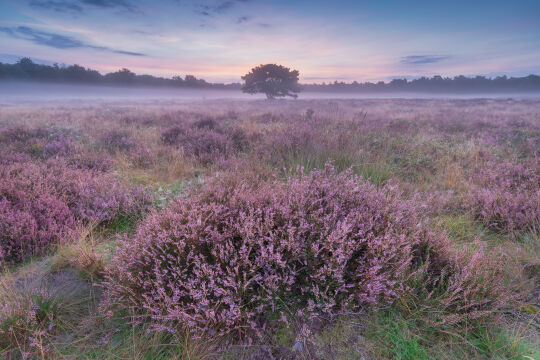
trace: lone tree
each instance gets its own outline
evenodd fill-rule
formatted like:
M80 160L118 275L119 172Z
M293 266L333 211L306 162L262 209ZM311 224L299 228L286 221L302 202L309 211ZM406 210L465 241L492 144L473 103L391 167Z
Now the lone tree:
M247 74L241 77L245 81L245 85L241 88L243 92L251 94L261 93L265 93L268 99L273 99L277 97L282 97L289 96L295 98L299 95L295 94L301 91L298 84L299 76L299 72L277 64L267 64L265 65L260 65L252 69L250 73Z

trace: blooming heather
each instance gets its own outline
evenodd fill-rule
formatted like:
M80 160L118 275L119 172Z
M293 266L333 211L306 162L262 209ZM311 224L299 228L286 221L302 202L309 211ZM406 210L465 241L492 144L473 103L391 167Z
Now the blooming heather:
M246 135L242 129L238 127L219 127L216 122L208 119L204 119L193 123L189 126L185 125L181 125L174 126L163 131L161 135L162 142L168 145L174 145L182 149L187 154L196 158L204 164L208 164L231 157L235 153L245 150L249 146L249 141Z
M212 182L203 190L177 200L160 213L155 213L142 223L134 236L124 238L107 272L106 284L108 299L105 304L109 306L133 308L144 319L150 319L153 330L174 332L183 329L223 334L235 330L260 327L260 319L270 312L281 312L284 319L299 309L307 314L322 313L334 314L348 308L356 309L367 304L388 303L412 291L406 279L413 275L442 280L451 268L446 236L430 233L423 222L420 202L403 200L395 187L388 185L380 190L348 172L336 173L330 165L325 170L288 177L286 181L271 181L260 184L239 180L222 179ZM457 287L445 307L453 307L465 290ZM472 304L470 310L487 303Z
M76 227L77 222L105 223L119 216L138 213L146 209L150 203L150 197L145 191L139 188L130 189L117 181L109 175L93 171L69 168L63 161L51 161L45 164L37 164L29 162L20 164L0 165L0 218L0 264L19 261L30 255L38 254L67 237Z
M476 217L490 227L509 233L531 230L540 231L540 169L536 163L513 163L509 161L504 161L499 163L491 162L482 167L476 169L471 180L473 184L468 203Z

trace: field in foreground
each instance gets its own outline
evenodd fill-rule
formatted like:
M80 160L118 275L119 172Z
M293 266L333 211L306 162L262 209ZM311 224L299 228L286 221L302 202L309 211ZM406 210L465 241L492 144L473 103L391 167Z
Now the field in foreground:
M0 358L90 359L537 359L540 355L539 283L540 225L540 101L503 99L453 100L392 100L203 101L177 102L173 101L7 104L0 109Z

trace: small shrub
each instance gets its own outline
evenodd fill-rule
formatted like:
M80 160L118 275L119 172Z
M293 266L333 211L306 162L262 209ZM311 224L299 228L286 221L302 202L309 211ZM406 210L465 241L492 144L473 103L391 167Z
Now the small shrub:
M179 140L180 136L184 135L186 131L185 128L178 126L174 126L162 132L160 138L162 142L168 145L176 145Z
M250 138L242 128L238 127L233 127L228 130L228 134L231 140L233 148L235 152L241 152L246 151L249 147L252 139Z
M152 152L149 148L144 145L138 145L127 153L128 157L132 162L135 166L143 168L150 166L156 159L156 154Z
M51 132L43 128L30 128L23 126L15 126L3 130L0 134L0 139L4 144L23 143L28 143L32 140L39 138L46 138L50 136Z
M100 142L104 149L110 152L114 153L120 151L125 151L130 150L136 146L136 143L127 132L118 130L108 130L100 137Z
M109 155L105 154L86 152L81 152L83 153L78 153L68 159L68 164L69 166L84 170L91 170L99 172L107 172L112 168L113 164L113 160Z
M30 153L35 156L41 156L43 153L43 148L41 144L37 142L30 146Z
M196 121L193 124L194 127L200 129L206 128L212 130L218 128L218 124L216 120L210 117L206 117Z
M536 165L531 163L527 164L514 163L507 161L499 162L489 162L484 166L476 168L471 179L472 185L466 204L472 211L476 218L483 222L487 226L508 233L513 233L523 231L540 231L540 168Z
M49 194L43 194L35 198L29 197L25 194L17 193L6 194L5 191L0 191L2 199L0 201L0 268L3 264L21 261L28 256L38 254L69 236L75 225L73 217L65 203Z
M43 165L29 163L0 166L0 214L0 264L20 261L27 256L38 254L69 236L76 228L77 223L82 222L99 224L109 222L122 215L137 214L147 209L151 202L150 194L140 188L128 188L109 175L91 171L70 168L64 162L50 162Z
M69 155L75 151L75 146L68 138L60 137L62 138L54 139L46 143L43 147L43 153L46 157L61 156L65 156Z
M4 149L0 149L0 166L3 165L8 165L18 163L22 163L31 161L32 157L27 154L22 152L17 152L7 151Z
M36 158L42 158L46 159L51 157L66 156L75 152L77 149L76 145L70 140L68 131L62 129L44 128L29 128L18 126L12 127L0 132L0 142L13 153L26 153Z
M162 142L168 145L174 145L182 148L186 154L194 157L204 164L208 164L213 163L219 160L227 159L236 153L247 149L249 141L244 131L238 127L226 128L218 127L214 119L204 119L193 123L191 126L174 126L162 132L161 137Z

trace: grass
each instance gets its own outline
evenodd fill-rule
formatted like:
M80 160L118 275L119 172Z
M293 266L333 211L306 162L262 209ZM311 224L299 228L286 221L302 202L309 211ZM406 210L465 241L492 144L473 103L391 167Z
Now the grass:
M388 358L403 360L415 360L430 359L427 349L422 343L420 332L414 321L406 319L394 310L388 310L382 312L378 315L368 331L368 337L377 343L377 356Z
M490 359L506 359L510 360L535 359L540 355L540 351L534 350L531 345L521 338L519 334L512 334L502 330L479 329L469 336L469 340L473 346L477 349L478 353Z
M391 178L395 175L395 168L383 162L380 162L372 164L368 163L355 166L353 168L354 173L364 178L377 185L383 185Z
M73 359L133 359L148 360L155 359L159 360L172 359L187 359L192 358L188 352L189 349L185 347L185 343L174 341L171 336L148 335L143 327L134 327L126 325L124 321L119 320L111 324L107 324L108 332L92 334L92 343L87 343L77 344L58 349L61 355Z
M493 231L486 228L482 224L470 219L470 217L466 215L447 215L441 218L441 224L444 229L448 231L449 236L459 244L465 244L470 243L479 238L480 239L489 243L500 243L500 235Z
M137 217L129 216L119 216L113 220L110 224L108 224L104 227L102 231L106 233L113 234L120 234L132 232L135 228L139 219Z

